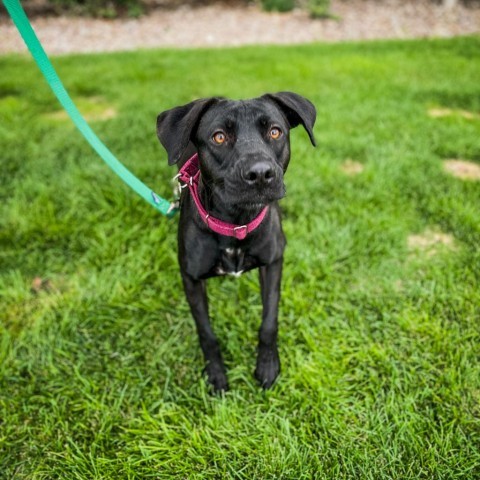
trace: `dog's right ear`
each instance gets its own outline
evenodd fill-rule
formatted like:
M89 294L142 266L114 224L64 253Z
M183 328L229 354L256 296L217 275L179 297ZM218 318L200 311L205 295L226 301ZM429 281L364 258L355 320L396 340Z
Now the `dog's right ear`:
M216 97L200 99L185 105L173 108L158 115L157 120L157 135L161 143L168 153L168 164L172 165L178 162L187 148L201 117L206 111L210 107L220 99Z
M316 108L308 99L292 92L279 92L274 94L267 94L262 97L270 100L277 104L286 116L291 128L293 128L299 125L303 125L309 136L311 142L314 147L316 143L313 131L313 127L316 119Z

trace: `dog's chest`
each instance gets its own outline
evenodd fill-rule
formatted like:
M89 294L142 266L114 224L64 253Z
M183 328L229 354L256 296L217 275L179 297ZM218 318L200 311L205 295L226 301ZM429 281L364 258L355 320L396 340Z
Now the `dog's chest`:
M231 275L236 277L240 276L243 272L252 268L252 261L245 253L241 248L236 248L231 247L220 250L220 254L214 268L215 275Z

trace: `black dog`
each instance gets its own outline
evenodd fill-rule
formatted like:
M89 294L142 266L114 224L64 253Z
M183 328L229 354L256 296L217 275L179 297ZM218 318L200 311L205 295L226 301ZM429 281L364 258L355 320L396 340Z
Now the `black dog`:
M263 311L255 376L264 388L270 388L281 370L277 347L278 313L283 256L286 240L282 229L280 211L277 201L285 195L283 177L290 159L289 130L300 124L304 126L314 146L315 141L312 129L316 119L316 109L310 101L294 93L282 92L244 101L234 101L221 98L201 99L162 113L157 117L157 134L168 155L169 164L181 163L180 180L185 182L180 201L180 216L178 236L178 256L185 292L197 329L206 364L206 372L215 392L228 389L226 373L218 342L210 326L205 279L226 274L238 275L253 268L259 268ZM185 163L189 153L199 153L193 160Z

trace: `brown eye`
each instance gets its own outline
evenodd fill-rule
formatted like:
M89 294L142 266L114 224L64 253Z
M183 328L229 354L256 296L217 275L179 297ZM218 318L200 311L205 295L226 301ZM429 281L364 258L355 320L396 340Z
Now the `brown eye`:
M224 143L226 139L226 135L222 132L218 131L220 132L216 132L213 136L213 140L216 144L220 145Z
M276 127L272 127L270 131L270 137L275 140L276 140L280 137L282 133L280 129Z

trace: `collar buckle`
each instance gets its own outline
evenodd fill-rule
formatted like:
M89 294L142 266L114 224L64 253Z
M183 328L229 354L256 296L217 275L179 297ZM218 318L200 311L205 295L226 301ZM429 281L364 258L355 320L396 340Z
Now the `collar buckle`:
M248 226L246 225L241 225L243 226L238 226L233 228L233 235L236 239L241 240L243 240L246 236L248 232L248 230L247 232Z

